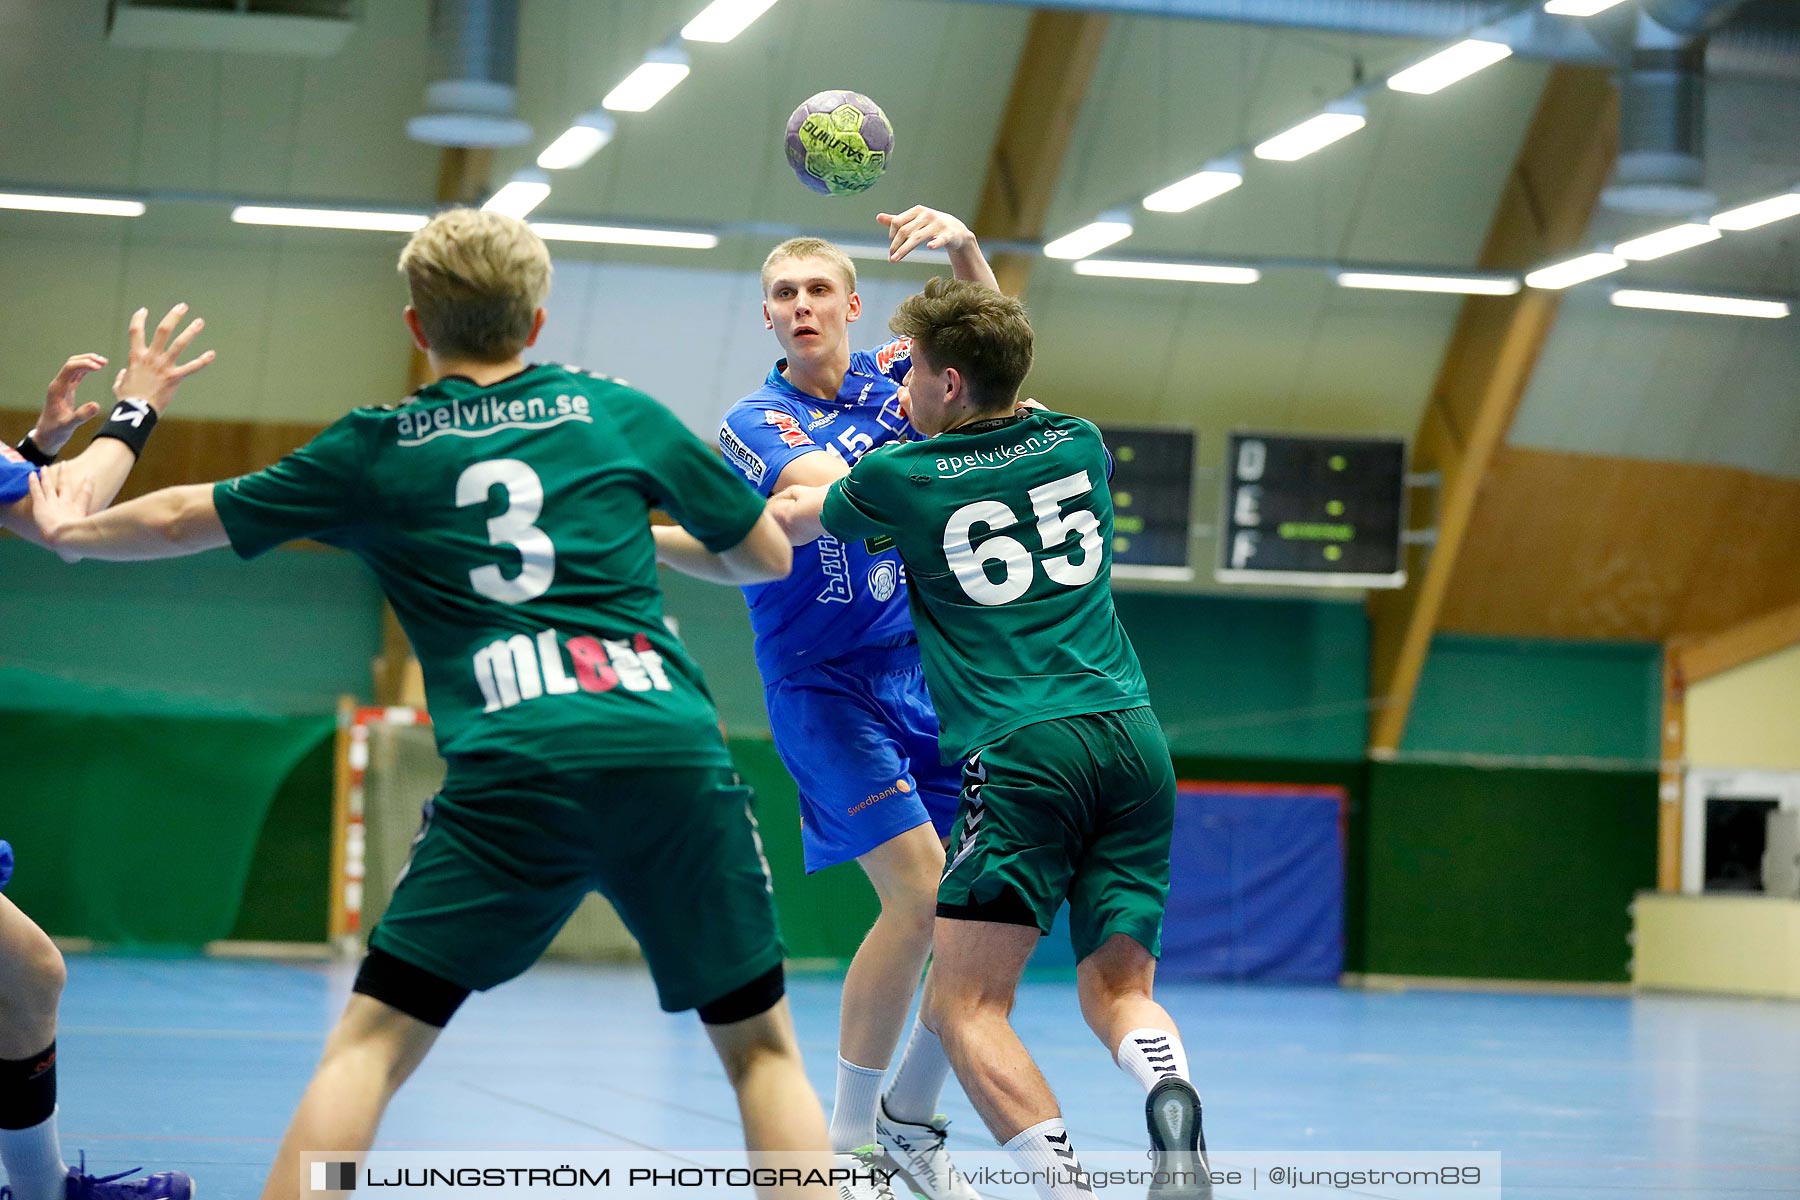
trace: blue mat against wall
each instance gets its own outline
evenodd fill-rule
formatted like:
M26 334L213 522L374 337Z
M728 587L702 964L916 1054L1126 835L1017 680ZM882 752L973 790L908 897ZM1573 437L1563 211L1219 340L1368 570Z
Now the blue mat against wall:
M1172 978L1314 982L1335 982L1343 967L1345 793L1339 787L1183 782L1178 795L1171 859L1171 883L1159 975Z

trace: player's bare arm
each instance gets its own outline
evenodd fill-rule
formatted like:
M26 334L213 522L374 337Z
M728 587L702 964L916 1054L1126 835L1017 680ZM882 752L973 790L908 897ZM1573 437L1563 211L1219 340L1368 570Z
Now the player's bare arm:
M90 374L106 366L107 360L104 356L92 353L83 353L69 357L47 388L45 403L27 438L44 454L52 457L60 452L77 429L98 414L100 406L96 401L77 405L75 399L79 384Z
M706 581L739 586L772 582L787 576L792 566L792 550L785 532L777 523L769 509L739 544L723 552L712 552L680 525L652 525L658 562L680 572Z
M118 404L102 433L77 458L45 469L63 495L82 498L87 513L110 505L131 470L151 427L168 407L182 382L214 361L215 353L210 350L183 364L179 359L205 325L197 318L177 335L175 329L188 310L184 303L169 309L151 335L146 335L147 309L136 310L128 325L128 359L112 386ZM86 376L108 364L106 358L96 354L81 354L69 358L51 383L32 441L47 455L59 451L76 429L99 411L99 404L74 405L75 391ZM39 527L33 519L34 496L30 495L0 509L0 525L42 545Z
M955 279L979 283L998 290L997 280L974 235L961 220L950 214L922 206L916 205L898 214L880 213L877 219L888 229L890 238L890 262L899 262L921 244L930 249L944 249L949 256Z
M793 546L805 545L824 535L821 514L830 486L829 482L816 486L793 486L778 492L772 498L767 512L781 528L788 542Z
M212 484L185 485L161 490L106 511L88 515L85 506L91 482L71 486L67 480L41 472L31 478L32 517L40 542L70 562L91 558L113 561L136 561L186 556L228 545L227 535L215 509Z

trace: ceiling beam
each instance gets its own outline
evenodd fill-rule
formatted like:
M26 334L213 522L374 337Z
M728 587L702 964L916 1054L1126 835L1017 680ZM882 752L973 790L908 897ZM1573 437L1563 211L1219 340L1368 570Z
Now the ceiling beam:
M1684 685L1690 686L1800 643L1800 603L1794 603L1708 635L1687 635L1670 640L1668 650Z
M1047 212L1110 21L1106 15L1088 12L1039 10L1033 14L992 150L973 228L978 238L991 241L1037 241L1042 238ZM1035 255L1000 252L991 261L1002 290L1016 296L1026 291Z
M1372 596L1370 754L1389 755L1399 748L1444 599L1488 469L1506 437L1558 311L1560 293L1529 289L1514 297L1471 297L1465 302L1412 448L1412 470L1439 474L1435 541L1423 566L1411 571L1405 588ZM1552 72L1501 198L1478 266L1484 270L1519 271L1579 247L1617 153L1618 100L1606 73L1588 68L1558 67ZM1429 514L1414 513L1414 526L1428 525Z

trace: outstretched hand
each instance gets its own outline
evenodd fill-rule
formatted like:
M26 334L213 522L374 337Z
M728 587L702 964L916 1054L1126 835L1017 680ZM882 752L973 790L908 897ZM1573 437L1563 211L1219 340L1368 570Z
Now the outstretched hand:
M965 224L953 215L923 206L916 205L898 214L878 213L878 221L888 229L890 237L889 262L899 262L922 243L928 248L956 252L973 243L974 236Z
M100 404L92 402L76 406L74 397L83 378L107 365L107 359L99 354L83 353L68 358L48 387L45 402L33 431L33 442L48 455L59 453L77 428L99 414Z
M93 486L91 479L72 487L66 484L56 468L33 473L29 481L32 502L31 515L44 544L54 550L68 562L78 561L79 555L64 551L60 544L63 536L71 526L87 517Z
M115 380L113 390L116 397L143 399L160 415L168 406L181 382L213 362L217 354L210 349L185 364L179 363L180 356L204 327L203 319L196 319L178 334L171 337L179 320L188 310L187 304L177 304L164 316L148 340L145 335L147 309L140 308L132 315L128 330L130 347L127 366Z

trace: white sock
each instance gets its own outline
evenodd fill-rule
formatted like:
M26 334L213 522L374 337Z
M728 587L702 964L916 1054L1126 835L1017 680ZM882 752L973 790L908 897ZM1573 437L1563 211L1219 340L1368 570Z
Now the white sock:
M68 1169L62 1159L56 1125L55 1111L36 1126L18 1130L0 1129L0 1164L4 1165L9 1185L16 1200L63 1200Z
M1022 1131L1003 1146L1030 1176L1041 1200L1090 1200L1095 1195L1091 1188L1073 1175L1081 1170L1063 1120L1058 1116Z
M875 1121L885 1069L865 1068L838 1057L837 1083L829 1134L833 1152L842 1154L875 1143Z
M898 1069L885 1097L885 1107L888 1115L900 1121L915 1124L928 1124L936 1114L937 1103L950 1070L950 1064L939 1038L921 1022L915 1021L912 1033Z
M1142 1028L1129 1032L1121 1042L1115 1055L1117 1065L1141 1084L1147 1094L1162 1078L1175 1077L1191 1082L1187 1059L1179 1036L1171 1031L1153 1028Z

